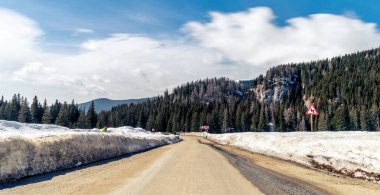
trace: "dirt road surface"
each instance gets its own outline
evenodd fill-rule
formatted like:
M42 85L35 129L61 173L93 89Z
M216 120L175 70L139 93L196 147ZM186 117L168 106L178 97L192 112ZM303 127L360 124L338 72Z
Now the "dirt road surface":
M198 137L185 136L183 141L179 143L162 147L127 157L108 160L74 169L46 174L21 180L17 182L0 185L0 194L219 194L331 194L380 194L380 185L360 180L342 178L306 168L284 161L250 153L229 147L219 146Z

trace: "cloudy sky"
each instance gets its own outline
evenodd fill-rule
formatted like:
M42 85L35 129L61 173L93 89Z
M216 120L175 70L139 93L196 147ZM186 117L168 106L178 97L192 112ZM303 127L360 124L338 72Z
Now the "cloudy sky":
M379 22L380 2L375 0L360 1L354 0L338 0L334 1L318 0L309 1L291 0L258 0L254 1L240 0L227 1L181 0L131 0L127 1L91 0L60 0L56 1L42 0L0 0L0 86L1 92L7 100L15 93L19 93L30 98L36 94L41 99L46 98L50 103L56 99L63 101L75 100L81 102L96 98L105 97L113 99L124 99L154 96L183 83L204 78L225 76L234 79L251 79L265 72L269 67L283 63L309 61L377 47L380 45Z

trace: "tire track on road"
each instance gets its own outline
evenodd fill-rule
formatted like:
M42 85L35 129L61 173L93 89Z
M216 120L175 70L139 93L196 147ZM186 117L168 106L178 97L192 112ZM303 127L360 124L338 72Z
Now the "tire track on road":
M206 144L225 156L233 166L239 170L242 175L248 179L251 183L262 191L266 194L276 195L277 194L281 195L286 194L298 194L302 195L306 194L315 195L329 194L328 192L318 187L313 186L307 183L300 180L289 177L265 168L259 166L252 163L247 159L239 155L234 154L225 150L213 143L209 142L209 143L198 140L202 144Z

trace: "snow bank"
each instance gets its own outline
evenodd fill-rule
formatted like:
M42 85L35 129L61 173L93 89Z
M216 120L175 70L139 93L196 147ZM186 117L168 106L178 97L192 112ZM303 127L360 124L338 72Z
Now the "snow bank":
M174 135L164 135L160 133L152 133L139 128L126 127L114 128L109 128L109 133L100 133L100 129L83 130L85 129L70 129L54 125L26 124L15 122L0 120L0 183L15 180L23 177L64 169L73 167L101 160L144 150L179 141L179 137Z
M292 161L311 167L327 170L331 172L344 174L353 177L366 179L376 181L380 181L380 132L304 132L276 133L273 132L269 133L244 133L222 134L208 134L208 139L224 145L231 145L249 151Z

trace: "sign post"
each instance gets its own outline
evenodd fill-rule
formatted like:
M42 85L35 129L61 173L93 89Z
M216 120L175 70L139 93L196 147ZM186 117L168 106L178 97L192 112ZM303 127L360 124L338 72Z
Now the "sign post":
M207 126L200 126L200 130L205 130L207 133L209 129L209 126L205 125Z
M310 118L311 120L310 124L311 122L311 131L313 131L313 116L317 116L319 115L317 110L314 105L314 103L311 103L306 113L306 115L311 116Z

